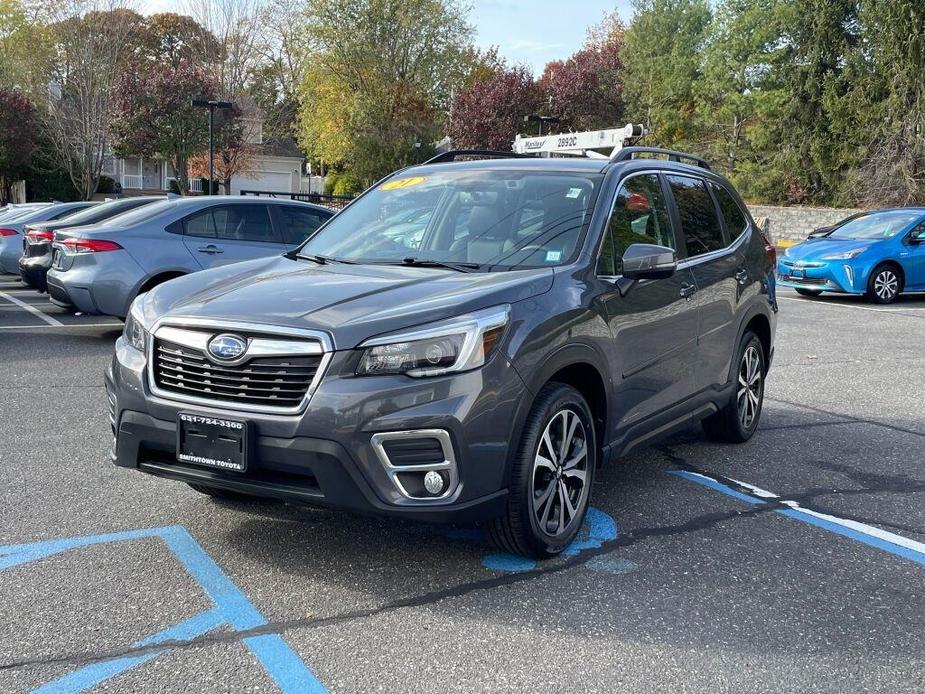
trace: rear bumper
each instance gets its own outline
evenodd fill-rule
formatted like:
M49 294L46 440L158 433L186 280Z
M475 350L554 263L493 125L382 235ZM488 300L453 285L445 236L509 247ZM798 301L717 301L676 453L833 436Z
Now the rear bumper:
M50 257L44 256L39 257L21 257L18 262L19 273L25 283L30 286L40 291L47 291L47 273L50 266Z
M59 306L70 307L85 313L109 315L124 318L136 288L143 278L142 270L126 255L114 262L110 259L81 258L81 265L74 261L68 270L49 269L46 276L47 288L51 301ZM87 254L90 255L112 256L117 253Z
M22 236L18 235L12 236L0 237L0 273L13 274L19 274L18 261L22 254Z

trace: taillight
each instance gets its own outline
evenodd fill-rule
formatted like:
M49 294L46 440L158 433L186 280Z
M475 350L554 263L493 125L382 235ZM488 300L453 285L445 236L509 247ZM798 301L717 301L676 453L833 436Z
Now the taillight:
M54 232L47 230L31 230L26 233L26 237L33 239L39 239L51 242L53 242Z
M770 262L772 267L776 267L777 261L777 253L776 248L773 243L769 240L768 236L763 232L760 232L765 244L765 250Z
M0 228L0 237L4 237L17 235L19 233L13 229L5 228Z
M114 242L106 240L75 238L69 238L62 241L62 245L71 253L87 253L111 251L123 249L120 245Z

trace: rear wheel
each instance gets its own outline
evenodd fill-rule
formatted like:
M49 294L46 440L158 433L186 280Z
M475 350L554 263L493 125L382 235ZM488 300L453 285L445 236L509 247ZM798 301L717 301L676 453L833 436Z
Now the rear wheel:
M569 545L580 529L589 503L590 492L597 460L597 449L591 411L584 397L575 389L565 384L549 383L540 391L528 416L513 465L506 514L488 524L487 532L496 545L507 552L540 558L554 557Z
M902 289L902 280L899 272L895 266L887 264L876 267L871 273L868 280L867 291L868 297L877 303L884 304L892 303L896 298Z
M764 378L766 374L766 356L762 342L752 331L746 331L741 338L737 355L737 370L734 389L727 404L720 410L702 421L703 429L710 439L724 442L741 443L749 440L757 429L763 405L764 385Z
M822 290L815 290L800 288L796 288L795 290L799 295L809 297L816 297L822 294Z

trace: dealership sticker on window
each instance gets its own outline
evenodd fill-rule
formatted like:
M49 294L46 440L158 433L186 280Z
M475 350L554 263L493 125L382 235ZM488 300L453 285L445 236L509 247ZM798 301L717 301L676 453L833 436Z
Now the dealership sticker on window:
M385 182L381 187L381 190L387 191L412 187L420 184L427 180L426 177L420 176L412 177Z
M573 199L577 199L581 195L582 189L578 187L574 187L569 189L568 193L566 194L566 198Z
M546 262L559 262L562 254L561 251L547 251L545 258Z

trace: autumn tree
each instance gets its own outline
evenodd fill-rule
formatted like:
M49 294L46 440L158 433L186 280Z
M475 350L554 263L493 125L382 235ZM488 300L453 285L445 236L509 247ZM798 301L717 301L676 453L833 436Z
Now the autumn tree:
M506 151L511 149L514 138L524 127L524 116L537 112L541 99L541 93L529 69L524 66L517 66L503 69L478 80L456 94L452 104L448 132L455 146L462 148L476 148Z
M34 146L35 115L33 106L27 98L18 91L0 88L0 196L4 200L9 200L13 183L21 178L31 163Z

